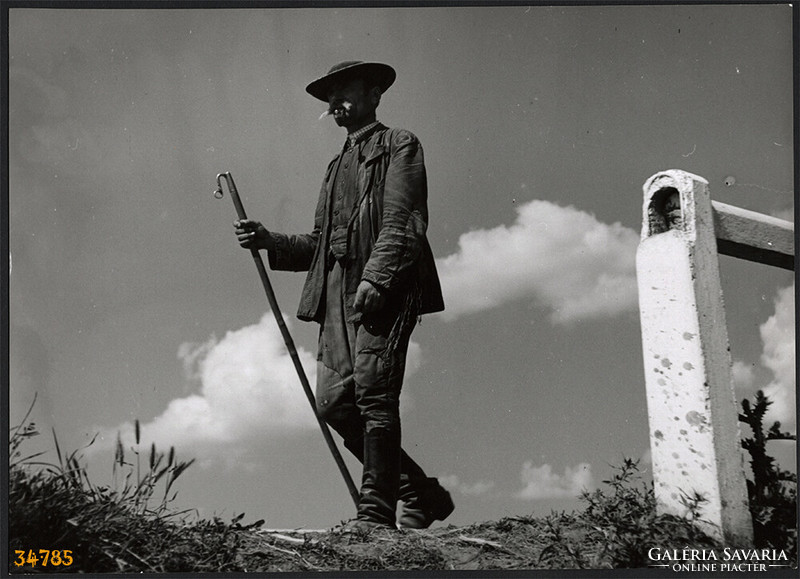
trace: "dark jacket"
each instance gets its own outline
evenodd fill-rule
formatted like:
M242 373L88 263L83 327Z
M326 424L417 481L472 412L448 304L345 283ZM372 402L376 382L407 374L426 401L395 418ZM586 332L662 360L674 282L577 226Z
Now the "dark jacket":
M359 144L358 189L348 228L348 253L345 266L347 321L356 322L361 316L352 310L355 293L360 282L365 279L378 287L388 297L401 303L414 291L419 299L418 314L437 312L444 309L443 298L432 252L426 237L428 219L427 202L427 180L422 147L418 139L409 131L379 126ZM291 235L271 233L275 248L268 253L271 269L294 271L309 271L301 297L297 315L301 320L322 322L320 303L325 281L325 258L329 228L329 206L338 154L329 165L321 188L312 233Z

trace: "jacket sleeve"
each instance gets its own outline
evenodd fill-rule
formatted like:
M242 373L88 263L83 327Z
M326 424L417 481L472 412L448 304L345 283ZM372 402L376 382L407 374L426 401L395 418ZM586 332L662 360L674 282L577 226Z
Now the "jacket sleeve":
M383 196L382 225L369 258L363 271L362 278L387 291L391 291L404 283L412 272L424 245L427 226L427 179L422 146L414 134L400 129L392 135L390 145L390 159L386 172Z
M268 258L271 269L286 271L306 271L310 269L319 241L321 233L325 203L326 191L323 184L316 208L313 230L309 233L303 234L287 234L270 232L274 245L274 249L268 251Z

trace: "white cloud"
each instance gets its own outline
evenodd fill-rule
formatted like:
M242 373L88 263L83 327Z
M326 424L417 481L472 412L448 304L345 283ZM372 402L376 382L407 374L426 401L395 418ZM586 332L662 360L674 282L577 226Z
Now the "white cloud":
M178 347L177 357L183 362L184 375L190 380L202 380L201 362L218 343L216 338L212 336L207 342L201 344L188 342L183 343Z
M271 312L267 312L258 323L228 333L219 341L213 337L205 343L183 343L178 350L178 357L182 360L187 380L200 382L199 393L172 400L161 414L149 422L141 425L141 445L145 447L154 441L159 449L174 446L184 454L188 451L199 459L222 457L230 459L265 439L289 436L298 432L316 430L318 426L301 385L296 371ZM116 432L120 431L126 446L133 441L133 426L129 422L112 429L104 429L103 438L106 446L116 441ZM298 353L313 391L316 378L316 356L298 347ZM418 344L411 342L409 349L407 376L420 366L421 350Z
M472 231L460 236L458 253L436 260L445 296L446 309L441 315L448 321L463 315L489 309L514 300L534 298L552 310L551 318L556 323L608 316L635 309L637 305L637 292L635 272L635 254L639 239L638 233L617 223L610 225L599 222L594 216L571 207L562 207L546 201L534 200L519 207L517 220L513 225Z
M733 381L738 396L751 399L756 390L761 389L772 402L764 418L764 423L768 428L775 421L780 421L785 429L796 427L796 408L795 404L796 388L795 359L795 325L794 284L792 286L778 290L775 302L775 313L760 326L760 335L762 342L762 351L759 367L739 360L733 361L732 372ZM773 375L771 381L765 385L762 376L768 376L765 370Z
M594 485L590 463L580 463L574 467L566 467L562 476L553 472L552 466L548 464L535 467L531 461L526 461L523 465L521 476L524 488L515 495L519 498L530 500L576 497L580 495L582 491L592 489Z
M438 477L439 483L452 492L457 492L463 495L470 496L479 496L487 493L495 487L494 481L478 481L474 483L463 483L457 475L443 475Z
M753 365L738 360L733 362L732 369L732 378L735 388L743 390L749 390L755 382L755 375Z
M777 419L786 427L796 427L796 409L795 400L796 392L795 339L795 320L794 285L779 290L775 303L775 313L759 328L764 347L761 359L762 365L773 372L773 380L763 389L768 398L773 401L765 417L765 424L769 425Z

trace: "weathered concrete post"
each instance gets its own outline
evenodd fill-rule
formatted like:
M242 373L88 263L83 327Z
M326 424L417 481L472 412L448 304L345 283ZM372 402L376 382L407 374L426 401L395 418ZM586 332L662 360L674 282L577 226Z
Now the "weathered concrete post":
M682 498L698 493L708 500L700 506L703 530L730 545L752 545L752 523L748 505L744 459L740 445L737 405L732 384L731 359L719 272L718 250L714 230L714 219L707 181L690 173L674 170L656 174L645 183L642 238L637 254L637 272L654 484L659 511L685 517L687 510Z

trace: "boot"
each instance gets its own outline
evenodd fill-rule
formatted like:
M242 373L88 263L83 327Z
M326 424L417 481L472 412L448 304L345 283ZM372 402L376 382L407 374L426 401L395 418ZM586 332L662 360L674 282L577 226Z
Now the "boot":
M400 476L400 431L382 428L374 428L364 434L363 445L363 474L356 520L395 527L395 514L398 497Z
M397 524L402 528L411 528L415 529L428 528L434 521L446 519L454 510L454 505L450 494L441 486L436 478L429 478L421 467L401 448L401 464L400 485L398 497L403 504L400 518ZM360 462L364 463L364 446L363 439L344 438L344 445Z
M398 522L400 528L421 529L430 527L433 522L447 518L454 510L454 504L448 491L441 486L436 478L415 479L403 475L401 482L399 497L403 503L401 515Z

